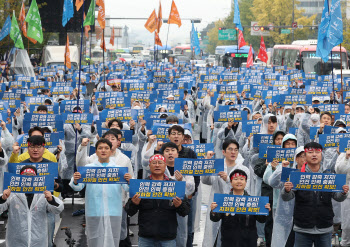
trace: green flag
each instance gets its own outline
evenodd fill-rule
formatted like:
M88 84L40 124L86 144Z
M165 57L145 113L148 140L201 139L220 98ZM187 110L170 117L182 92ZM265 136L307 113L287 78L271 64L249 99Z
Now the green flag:
M27 14L25 21L29 23L28 24L27 36L38 41L40 43L44 42L43 41L43 35L41 21L39 10L37 5L36 0L33 0L31 4L30 8Z
M22 49L24 49L23 41L22 38L18 24L18 23L15 16L15 12L13 9L13 15L12 19L11 26L10 36L13 41L14 41L15 45L15 47Z
M93 26L95 22L95 0L92 0L90 4L88 12L84 21L83 26L88 26L86 25Z

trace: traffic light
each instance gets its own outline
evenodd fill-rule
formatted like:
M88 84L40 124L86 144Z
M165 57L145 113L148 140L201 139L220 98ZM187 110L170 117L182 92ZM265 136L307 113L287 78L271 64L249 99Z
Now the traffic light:
M226 27L219 27L219 30L226 30Z
M270 27L268 26L261 26L260 29L262 31L269 31L270 29Z

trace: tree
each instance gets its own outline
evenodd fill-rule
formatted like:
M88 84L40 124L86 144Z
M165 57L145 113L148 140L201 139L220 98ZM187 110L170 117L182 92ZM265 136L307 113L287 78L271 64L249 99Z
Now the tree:
M252 13L256 21L262 26L266 26L272 23L276 26L291 26L292 22L292 18L293 0L272 0L268 1L262 0L253 0L253 5L251 8ZM272 46L277 43L280 44L291 44L291 34L280 34L280 28L276 28L270 32L272 40L269 46ZM310 17L303 16L304 10L302 9L296 9L294 5L294 20L300 25L307 26L312 25L316 18L316 14ZM294 39L307 39L311 36L314 36L315 31L308 28L294 30ZM295 5L299 4L295 0Z

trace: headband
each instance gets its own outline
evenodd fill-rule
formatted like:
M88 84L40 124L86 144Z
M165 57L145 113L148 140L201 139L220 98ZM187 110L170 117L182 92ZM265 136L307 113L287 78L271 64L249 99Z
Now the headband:
M244 177L246 179L248 178L246 176L239 173L235 173L231 175L230 180L233 181L231 180L235 177Z
M80 110L73 110L72 113L82 113L82 111Z
M308 153L306 152L311 152L315 151L322 152L322 149L320 148L305 148L305 152Z
M26 168L26 169L22 171L20 175L23 175L24 173L28 173L36 175L36 172L31 168Z
M158 155L154 155L149 159L149 163L150 163L154 160L161 160L165 162L166 162L166 160L164 156L157 154Z

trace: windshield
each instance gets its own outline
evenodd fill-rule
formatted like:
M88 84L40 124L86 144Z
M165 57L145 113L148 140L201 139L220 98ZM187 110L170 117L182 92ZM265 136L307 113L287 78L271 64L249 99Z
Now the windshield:
M342 65L341 67L340 52L332 52L332 59L330 55L327 63L324 63L321 59L321 58L316 56L316 51L308 51L306 52L302 52L302 69L303 69L305 73L315 73L319 75L327 75L331 74L332 68L336 69L340 69L342 66L344 70L345 69L347 68L347 58L346 54L342 51ZM333 67L332 65L332 61L333 59Z
M133 47L134 52L136 50L140 51L143 50L143 47Z

